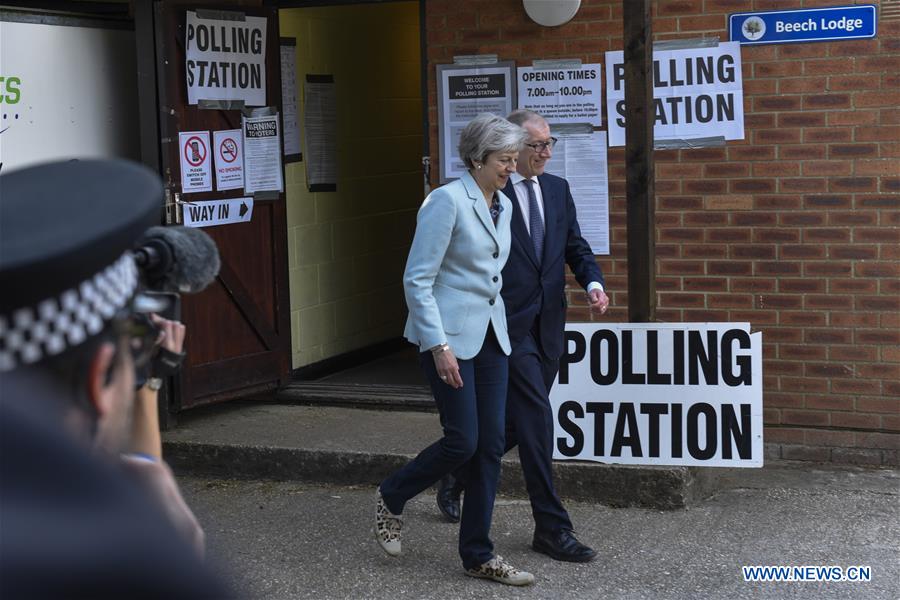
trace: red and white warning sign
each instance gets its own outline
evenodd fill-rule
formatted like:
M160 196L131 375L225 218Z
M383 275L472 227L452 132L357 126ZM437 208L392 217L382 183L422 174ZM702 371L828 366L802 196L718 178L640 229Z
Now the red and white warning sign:
M213 146L215 150L216 190L228 190L242 188L244 184L242 140L242 133L240 129L213 131Z
M182 194L197 192L212 191L209 131L197 131L195 132L179 132L179 145L180 151Z

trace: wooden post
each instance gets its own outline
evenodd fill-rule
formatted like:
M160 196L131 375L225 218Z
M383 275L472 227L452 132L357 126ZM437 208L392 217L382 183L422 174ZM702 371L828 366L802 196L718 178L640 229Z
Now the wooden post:
M139 121L141 145L141 159L144 164L155 171L160 173L160 141L156 62L156 33L152 0L134 0L133 4L135 28L136 54L136 67L138 91Z
M629 322L654 322L656 305L655 278L655 197L653 149L653 128L655 113L653 102L651 0L623 0L624 50L624 82L626 119L625 128L626 150L626 207Z

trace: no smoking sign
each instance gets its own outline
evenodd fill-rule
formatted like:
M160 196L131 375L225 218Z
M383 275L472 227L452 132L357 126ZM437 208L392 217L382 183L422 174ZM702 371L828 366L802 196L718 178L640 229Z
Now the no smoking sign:
M216 181L216 189L221 190L244 188L243 153L242 138L240 129L213 132L214 138Z
M238 154L237 143L233 138L228 137L224 138L219 146L220 157L227 163L233 163L237 158Z

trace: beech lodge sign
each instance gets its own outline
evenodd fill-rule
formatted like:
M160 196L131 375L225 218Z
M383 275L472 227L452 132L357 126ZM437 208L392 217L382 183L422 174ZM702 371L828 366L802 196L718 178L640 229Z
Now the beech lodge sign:
M622 324L568 323L566 327L566 352L560 359L559 375L550 396L555 418L554 459L573 459L622 464L751 467L763 466L762 366L762 333L750 333L748 323Z
M730 15L729 22L730 39L745 45L802 42L831 41L873 38L877 33L877 8L874 4L738 13Z

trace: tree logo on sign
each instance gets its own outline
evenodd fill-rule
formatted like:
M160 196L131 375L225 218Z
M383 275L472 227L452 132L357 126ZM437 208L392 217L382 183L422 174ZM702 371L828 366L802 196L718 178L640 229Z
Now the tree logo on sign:
M754 41L763 37L766 31L766 26L764 21L758 16L751 16L744 21L741 30L745 38Z

